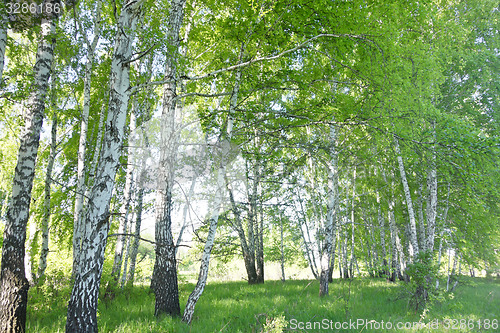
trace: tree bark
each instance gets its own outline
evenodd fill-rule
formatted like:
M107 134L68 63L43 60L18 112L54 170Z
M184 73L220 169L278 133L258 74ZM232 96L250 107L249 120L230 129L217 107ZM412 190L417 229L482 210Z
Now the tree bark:
M87 50L88 58L85 67L83 106L81 117L79 144L77 158L78 162L77 167L77 175L75 205L73 219L74 223L73 230L73 264L72 277L75 277L75 270L78 266L78 259L80 255L82 237L85 222L82 219L82 213L84 205L84 194L86 191L85 181L86 177L86 162L87 140L89 113L90 111L91 87L92 72L94 59L94 52L97 46L98 41L100 37L101 21L102 1L97 1L96 6L96 11L94 16L93 31L94 36L92 42L87 39L85 34L82 34L87 45L88 51Z
M114 263L111 274L112 280L110 283L114 283L115 286L111 286L111 290L108 290L112 293L113 289L116 285L120 277L122 265L122 261L124 250L124 246L126 242L126 237L124 236L127 232L129 217L130 205L132 196L133 180L133 174L134 164L132 160L133 153L134 139L136 127L136 121L134 112L131 112L130 118L129 129L130 129L128 146L127 151L127 165L125 178L125 186L123 194L123 203L120 209L118 234L122 234L117 239L115 247ZM122 267L126 268L126 264Z
M307 220L308 220L307 215L304 209L302 200L299 193L297 193L299 203L303 219L299 219L297 212L297 217L298 221L304 221L301 223L299 222L299 226L301 233L310 268L315 279L319 279L319 273L316 262L316 259L314 255L314 250L310 248L310 244L312 243ZM305 229L306 232L304 232L304 227Z
M381 256L382 256L381 261L382 269L379 273L382 275L388 275L387 262L386 244L385 241L385 222L381 212L380 193L379 195L378 189L376 194L377 204L377 215L378 223L380 230L379 229L380 234L380 238Z
M128 285L133 285L135 276L136 259L137 257L139 244L141 232L142 218L143 207L144 189L144 183L145 183L147 174L145 166L146 157L143 157L141 161L141 165L138 177L137 184L138 194L137 192L136 212L136 216L134 236L132 246L131 248L129 272L127 282ZM143 132L146 150L148 152L149 145L149 141L147 135Z
M356 171L356 166L354 166L353 176L352 180L353 184L352 193L351 214L351 219L350 217L351 223L351 256L349 262L349 269L351 278L355 277L354 276L353 264L355 259L355 253L354 255L355 245L354 239L355 235L355 221L354 223L355 215L354 213L355 209L356 185L356 180L357 176Z
M388 204L388 222L390 231L391 239L392 259L392 263L391 265L392 269L391 280L395 282L396 276L398 279L402 279L401 265L400 262L399 249L400 245L399 242L398 229L395 222L394 211L394 193L392 188L391 191L391 195ZM393 186L393 182L391 182L391 189Z
M417 190L418 198L418 203L417 201L418 207L417 211L418 213L418 229L419 235L418 233L419 248L423 251L427 250L426 249L426 245L425 226L423 210L424 193L423 192L423 183L419 176L419 186Z
M428 174L427 184L428 188L428 198L426 215L427 217L427 237L425 241L426 243L426 250L433 252L434 246L435 231L437 212L437 201L438 187L437 182L436 147L436 143L434 142L432 149L432 155L429 169ZM433 127L434 140L436 142L435 121L432 125Z
M230 201L234 217L233 222L231 226L237 233L239 237L240 241L240 245L242 250L242 254L249 284L255 284L257 280L257 274L255 264L255 258L254 253L251 253L248 245L247 240L243 226L241 220L241 214L239 209L234 199L233 193L229 183L228 177L226 175L225 179L226 187Z
M42 21L41 28L42 34L38 47L34 69L34 83L28 101L28 111L26 115L24 127L20 136L20 144L17 163L15 170L10 205L6 215L6 221L3 241L0 278L0 332L25 332L27 297L29 285L25 276L24 261L26 233L26 228L29 217L29 210L39 142L45 107L45 102L54 54L54 36L57 17L51 17Z
M405 167L403 161L398 139L394 136L394 142L399 169L407 206L409 218L409 230L410 246L409 248L410 260L413 260L413 257L417 256L419 251L417 236L415 216L413 207L413 203L406 175Z
M81 254L78 260L79 267L76 271L71 297L68 306L68 312L66 326L66 332L97 332L97 311L99 288L104 259L104 254L109 226L109 205L115 182L115 177L119 162L125 127L129 96L129 60L132 55L132 47L136 29L137 20L141 13L144 0L128 0L122 7L118 22L118 26L114 52L111 67L111 88L102 157L99 161L97 176L89 197L89 205L85 213L85 228L82 240Z
M177 83L178 74L177 69L179 58L180 34L184 13L185 0L171 0L170 5L170 10L168 22L169 31L168 42L171 51L167 55L167 60L165 66L165 78L171 80L164 89L162 108L162 119L161 146L159 166L159 176L160 182L157 189L155 227L156 257L151 284L151 288L155 294L155 316L166 314L174 316L180 315L175 249L175 245L172 230L171 212L173 207L172 194L174 183L174 171L177 154L177 136L175 122Z
M37 276L37 280L43 279L47 265L47 258L49 250L49 228L51 205L51 195L52 173L55 160L57 153L57 126L58 121L57 116L57 112L54 111L52 120L50 153L47 168L45 180L44 197L43 215L41 223L41 236L42 240Z
M334 125L330 125L329 146L329 157L330 157L328 165L328 191L327 195L328 199L327 212L327 217L325 225L324 234L325 241L322 249L320 263L321 261L320 287L319 294L320 298L329 294L329 288L328 284L329 280L331 264L332 264L331 257L334 252L332 249L334 242L333 238L337 236L334 234L335 226L335 220L338 196L338 182L337 149L337 132Z

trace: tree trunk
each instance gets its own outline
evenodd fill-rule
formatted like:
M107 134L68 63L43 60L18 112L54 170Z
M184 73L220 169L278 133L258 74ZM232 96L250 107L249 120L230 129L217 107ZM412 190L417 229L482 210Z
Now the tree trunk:
M130 238L128 235L126 238L124 251L125 255L125 257L123 261L123 272L121 278L120 286L122 289L125 285L127 279L127 275L128 271L127 272L129 258L130 254ZM129 234L131 229L132 229L133 223L130 223L128 228L125 231L126 234ZM133 219L133 214L131 214L131 222Z
M177 154L177 137L175 121L177 86L178 73L177 68L179 59L180 31L183 21L185 0L171 0L170 5L170 10L168 22L169 31L168 40L170 51L167 55L167 60L165 66L165 78L171 80L164 89L162 108L162 117L161 146L159 166L159 175L160 183L157 190L155 227L156 257L151 284L151 288L155 294L155 316L166 314L179 317L180 313L174 237L173 239L171 214L173 206L172 197L172 192L174 184L174 171Z
M127 285L133 285L134 281L136 261L137 257L141 231L142 217L143 208L144 186L146 179L147 174L145 162L149 156L144 156L141 160L141 164L140 170L138 175L137 186L138 191L137 195L136 204L136 216L134 236L132 245L131 249L130 260L130 264ZM149 141L147 136L142 127L146 151L148 151L149 145Z
M437 177L436 154L436 143L434 142L432 149L432 154L431 161L428 173L428 178L427 183L429 196L428 197L427 209L426 213L427 219L427 228L426 249L432 252L434 248L435 229L437 213L437 196L438 192ZM435 122L433 122L434 141L436 141Z
M1 11L0 16L0 86L3 86L3 74L5 59L5 52L7 40L8 21L8 17L6 9L4 4L7 2L3 2L0 6Z
M213 208L209 222L209 229L201 260L200 270L197 283L194 289L188 298L182 320L190 325L193 317L196 304L204 290L208 274L210 258L218 222L219 215L223 200L227 164L229 155L231 152L231 143L234 112L237 104L241 80L241 71L239 68L235 74L235 84L230 98L229 113L227 125L221 134L220 141L220 154L217 158L216 188L215 197ZM241 62L243 54L244 45L243 43L239 57L239 62Z
M77 158L78 162L77 167L77 173L76 192L73 222L74 220L73 233L73 264L72 277L75 277L75 270L78 266L78 259L80 255L81 245L84 225L85 223L82 219L82 213L84 205L84 194L86 190L85 182L86 174L85 170L86 166L87 137L91 95L91 83L94 58L94 54L100 35L100 30L102 23L101 17L102 5L102 1L96 1L96 11L94 16L93 29L94 36L92 42L88 41L85 34L83 34L88 49L87 53L88 57L85 67L83 106L81 117L79 144ZM79 28L83 31L81 27Z
M351 254L349 262L349 269L351 278L355 277L354 276L353 264L355 259L355 253L354 255L355 245L354 239L355 235L355 221L354 223L355 215L354 213L355 209L356 187L356 166L354 166L353 177L352 181L353 183L352 194L351 215Z
M254 254L250 252L247 241L244 229L241 221L241 217L239 209L234 199L233 193L229 183L228 177L226 175L225 180L226 188L227 188L230 201L234 217L234 222L232 223L232 227L237 233L239 237L246 271L247 272L248 282L249 284L253 284L257 283L257 274L255 264L255 259Z
M282 282L285 282L286 281L285 272L285 264L284 245L284 237L282 213L280 209L279 213L280 215L280 248L281 256L280 260L281 272L281 278Z
M33 266L32 259L34 252L34 248L36 247L37 239L37 235L38 233L36 224L33 220L29 225L28 232L29 236L27 242L24 261L25 263L25 275L27 280L30 286L34 286L36 278L33 273Z
M0 332L25 332L27 296L29 286L25 276L24 263L26 228L29 217L29 211L36 161L39 145L40 133L44 116L45 102L54 54L54 40L52 35L55 31L57 17L43 19L41 26L42 35L38 47L34 69L34 79L33 90L28 99L28 111L24 120L25 124L20 137L20 144L17 163L15 170L10 205L6 215L2 252L0 280Z
M415 217L411 195L406 175L405 167L403 161L398 139L394 136L394 142L400 174L405 196L408 211L409 219L409 230L410 246L409 248L410 260L413 260L413 257L417 256L419 251L417 236L416 228L416 224Z
M343 269L342 267L343 273L343 277L344 279L348 279L349 277L349 268L347 254L348 234L347 230L344 229L343 234L342 250L343 262Z
M418 208L417 210L418 214L418 229L419 235L418 233L419 248L423 251L425 251L426 247L425 225L424 219L423 208L424 195L423 190L423 183L419 176L419 186L417 191L418 197L418 202L417 200Z
M391 237L392 261L391 265L392 269L391 279L394 283L397 275L398 278L402 277L401 270L400 261L398 257L398 246L397 242L398 236L398 231L397 227L395 223L394 214L394 202L393 195L391 195L391 199L389 200L388 217L388 221L390 232Z
M118 21L118 26L114 52L111 67L111 88L102 155L97 169L98 173L93 187L90 193L89 202L92 203L85 212L85 226L84 235L82 239L81 254L78 260L79 267L76 271L74 283L68 307L68 312L66 326L66 332L97 332L97 309L100 279L102 272L106 242L109 226L109 205L115 182L115 178L120 156L125 127L129 96L129 65L128 61L132 56L132 47L135 34L137 20L141 13L143 0L129 0L123 5Z
M381 208L379 192L377 190L377 215L378 223L380 230L379 229L380 234L380 238L381 256L382 256L381 261L382 269L380 273L382 275L388 275L387 260L386 246L385 239L385 222L381 212Z
M264 283L264 273L265 269L264 264L264 248L263 244L264 240L263 238L264 232L264 213L263 211L264 209L262 201L260 203L260 210L259 235L258 233L259 244L256 255L257 257L257 272L259 283Z
M188 212L190 208L191 200L193 196L196 183L196 178L197 180L198 175L195 175L192 180L188 194L186 198L186 203L184 204L183 211L183 218L182 216L183 223L180 230L176 241L175 252L177 254L179 248L182 242L182 239L184 231L188 224L187 223L187 218Z
M52 173L55 160L57 153L57 112L54 111L52 120L50 153L47 168L45 180L43 214L41 224L42 242L38 267L37 280L43 279L47 265L47 258L49 250L49 226L51 206L51 193Z
M218 171L216 196L214 204L213 212L212 212L209 224L209 229L201 260L200 270L197 283L194 289L188 299L185 309L182 320L187 323L191 323L193 317L196 304L204 290L208 274L209 264L211 252L213 245L219 216L219 212L222 202L223 190L224 182L222 173L225 173L225 168L221 166Z
M129 136L127 152L127 165L125 178L125 186L123 194L123 203L120 209L118 234L119 234L116 242L113 267L111 274L112 280L110 281L111 285L108 291L112 293L118 282L120 277L122 265L122 261L124 250L124 246L127 241L125 234L127 233L129 216L130 206L133 188L133 174L134 164L132 160L133 153L134 139L136 127L136 121L134 112L131 112L129 127L130 131ZM125 269L126 265L123 266Z
M310 268L315 279L319 279L318 270L316 263L316 260L314 254L314 250L310 248L311 238L307 221L307 215L304 209L302 200L301 199L300 194L296 193L298 194L298 199L303 219L299 219L297 212L297 217L298 221L304 221L301 223L299 222L299 226L301 233ZM306 232L304 232L304 227L305 229Z

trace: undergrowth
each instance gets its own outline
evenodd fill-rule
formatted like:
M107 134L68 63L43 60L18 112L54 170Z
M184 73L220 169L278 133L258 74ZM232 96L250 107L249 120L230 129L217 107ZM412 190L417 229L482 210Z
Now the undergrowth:
M318 298L319 282L310 280L268 281L262 285L249 285L244 282L209 283L196 308L192 324L188 326L179 319L166 316L159 318L154 318L154 296L149 290L149 286L135 286L118 291L114 300L100 301L98 312L99 332L250 332L278 332L287 331L304 332L331 331L320 329L306 329L307 323L331 323L362 320L366 321L419 322L427 323L436 320L456 319L461 320L499 319L500 299L500 284L477 278L471 283L459 287L445 302L437 303L430 309L426 309L423 313L407 308L405 300L397 300L402 285L388 282L384 279L368 279L336 280L330 284L330 296ZM30 289L27 324L27 332L64 332L67 302L70 292L68 287L50 285L45 287ZM180 287L181 308L183 307L194 285L184 282ZM385 330L358 327L357 329L344 329L336 331L349 332L380 332ZM437 332L434 330L421 329L417 332ZM458 329L448 332L472 332ZM299 323L303 323L302 330Z

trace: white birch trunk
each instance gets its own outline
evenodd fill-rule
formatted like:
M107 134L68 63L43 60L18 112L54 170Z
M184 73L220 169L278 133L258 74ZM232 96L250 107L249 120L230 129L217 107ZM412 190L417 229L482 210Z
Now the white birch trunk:
M355 220L354 222L355 217L354 210L355 212L355 208L356 186L356 175L357 177L356 170L356 166L354 166L353 177L352 181L353 181L352 197L351 212L351 255L349 264L350 276L352 279L354 276L353 267L353 263L355 259L354 251L355 247L354 239L355 231Z
M27 245L25 253L25 260L24 258L25 266L25 274L29 284L32 287L35 283L35 277L33 273L33 267L32 263L33 249L36 243L37 235L37 228L36 224L33 220L29 225L28 232L29 236L27 241Z
M404 164L400 148L398 139L394 136L394 142L398 164L406 201L409 218L409 230L410 246L409 248L410 260L413 260L413 257L417 256L419 251L417 236L415 216L413 207L413 203L408 183Z
M442 228L440 235L440 240L438 254L438 267L440 267L441 266L442 256L443 243L444 239L445 228L447 224L447 218L449 207L450 184L448 181L447 186L447 194L445 208L443 213L442 224ZM436 279L436 289L439 288L439 279Z
M137 254L138 252L140 232L141 231L142 217L143 204L144 188L140 187L137 194L136 215L134 235L132 242L130 254L130 261L129 272L127 276L127 285L133 285L135 274L135 270Z
M138 194L137 192L136 212L136 216L134 236L131 250L130 259L130 263L129 272L127 280L127 285L133 285L135 273L136 260L137 256L141 232L142 218L143 206L144 188L144 184L146 180L147 173L146 168L146 161L150 154L148 153L141 159L141 165L138 177L137 184ZM149 151L149 139L143 128L142 129L145 143L146 152L150 152Z
M75 270L78 266L78 259L80 254L84 223L82 219L82 212L84 205L84 193L86 192L85 179L86 160L87 140L89 113L90 109L91 89L91 82L94 57L94 53L100 36L101 22L102 1L98 0L96 6L96 11L94 16L93 29L94 37L92 42L88 41L85 34L83 34L88 49L87 63L86 61L84 76L84 85L83 108L81 118L79 144L77 158L78 162L77 167L77 175L75 203L73 219L74 223L73 230L73 268L72 275L74 278ZM79 28L83 31L82 27Z
M136 134L136 121L134 112L131 112L130 118L129 129L130 129L128 145L126 154L128 159L126 171L125 187L123 195L124 199L123 203L120 209L118 236L116 243L115 250L114 262L111 274L115 283L119 280L122 266L122 260L124 249L124 245L126 241L126 236L128 225L130 206L132 196L133 180L133 175L134 167L132 159L133 154L134 138Z
M402 276L401 271L401 267L399 258L398 253L399 255L398 246L398 231L397 227L395 223L394 212L394 200L392 193L388 205L388 221L391 237L392 259L392 263L391 265L393 272L391 275L391 281L395 281L396 278L400 278Z
M66 332L97 332L97 308L100 280L102 272L107 235L109 228L109 206L115 182L115 178L120 156L124 133L129 97L129 60L131 59L137 21L142 9L143 0L130 0L123 4L118 21L118 26L113 58L111 65L111 88L102 157L99 161L97 176L89 196L89 205L85 213L85 230L81 248L81 253L78 263L79 267L76 271L74 283L68 307L66 327Z
M281 259L280 263L281 269L281 278L282 282L286 282L285 271L285 265L284 246L284 240L283 219L281 209L279 210L280 220L280 245Z
M0 332L24 332L25 328L28 290L29 286L25 276L24 263L26 228L29 217L29 211L36 161L39 145L40 133L42 126L49 78L51 73L51 68L54 56L54 41L51 35L55 33L56 23L57 18L53 17L47 20L43 19L41 26L41 39L39 43L34 68L34 76L33 89L28 100L28 111L24 120L24 127L20 136L20 144L13 182L11 200L6 216L2 252L0 278Z
M427 217L427 227L426 250L433 252L434 246L435 231L437 212L437 197L438 193L437 176L436 146L436 143L434 142L432 149L432 154L431 161L428 173L428 178L427 182L428 190L428 199L426 215ZM434 141L436 141L435 122L433 122Z
M419 176L419 183L420 183L417 191L418 197L418 227L419 235L418 233L419 246L421 251L425 251L426 249L426 238L424 217L423 210L424 195L423 190L423 183Z
M49 228L51 204L51 195L52 173L55 160L57 153L57 114L58 113L54 112L52 121L50 153L47 168L45 180L44 196L43 215L41 223L41 234L42 241L39 260L37 276L37 280L43 279L47 265L47 258L49 250Z
M330 273L331 257L333 252L332 247L334 243L335 231L335 220L338 197L338 179L337 146L337 132L334 125L330 125L329 155L330 159L328 165L328 193L327 218L326 220L324 233L325 237L324 246L322 250L320 263L321 263L320 285L319 296L321 297L329 295L329 287L328 285Z
M377 206L377 216L378 224L380 229L379 231L380 235L381 257L382 255L381 262L382 270L382 274L386 275L388 274L387 269L387 255L386 251L385 234L385 223L384 218L382 215L381 210L380 195L378 189L376 194Z

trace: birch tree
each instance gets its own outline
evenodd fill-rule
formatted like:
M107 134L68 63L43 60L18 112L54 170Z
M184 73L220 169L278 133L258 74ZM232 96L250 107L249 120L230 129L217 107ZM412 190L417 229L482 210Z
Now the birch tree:
M124 2L117 22L118 26L113 57L111 67L111 87L106 125L106 132L104 136L102 158L99 160L95 182L89 196L89 205L85 213L85 228L82 240L81 253L78 259L78 269L76 270L74 283L68 307L66 326L66 332L97 332L97 309L100 279L102 272L110 216L109 209L110 201L114 186L116 173L119 162L129 99L129 70L137 21L142 12L143 0L129 0Z
M335 211L338 206L338 173L337 150L337 133L334 125L330 125L329 155L330 161L328 164L328 197L327 216L324 233L325 240L320 259L321 263L320 285L319 296L325 296L329 294L329 290L328 286L329 278L330 266L332 262L331 257L334 251L331 247L335 247L336 230L335 221L335 215L339 212Z
M165 65L165 79L170 80L164 87L162 108L160 142L159 179L155 211L155 247L156 259L151 284L151 288L155 294L155 316L165 313L174 316L180 315L180 309L177 280L175 243L172 232L172 194L174 183L174 172L178 142L176 128L176 103L180 38L180 30L183 23L185 0L172 0L170 3L168 43L169 50Z
M51 211L51 196L52 174L55 160L57 153L57 135L58 117L55 109L52 117L51 134L51 139L49 161L48 159L45 181L44 196L43 213L41 225L42 241L39 260L37 276L37 280L43 279L47 265L47 258L49 250L49 226Z
M29 217L30 202L41 130L44 116L45 104L52 64L54 57L54 37L57 19L55 15L43 19L41 26L41 36L39 41L33 73L34 79L31 92L28 99L26 115L24 121L24 127L20 136L20 144L12 189L11 202L7 212L2 251L0 279L0 332L25 332L27 299L29 286L25 276L24 263L26 232L26 228Z
M100 36L100 32L102 25L101 15L102 9L102 0L96 1L93 25L93 38L90 42L87 37L86 32L84 32L80 20L80 30L87 48L87 59L84 72L83 107L81 117L79 142L77 160L78 160L77 169L76 198L75 196L73 235L73 277L78 266L78 259L80 255L84 224L82 213L84 205L84 194L87 190L85 182L86 178L86 174L85 170L86 166L87 144L88 138L87 136L91 98L91 91L92 73L94 62L95 52Z
M238 102L238 96L242 77L242 73L241 69L237 69L235 75L235 81L229 103L228 119L223 131L220 135L219 142L218 153L215 157L215 168L216 186L215 193L209 220L209 228L207 238L202 255L199 274L197 283L194 289L188 298L182 319L186 323L191 323L193 317L196 304L203 292L205 287L208 274L211 253L213 246L221 208L225 194L225 177L230 154L233 154L231 142L233 131L234 112ZM243 44L240 50L239 61L241 64L244 48L244 44Z
M413 258L417 256L419 251L417 235L416 227L416 223L411 194L406 175L405 165L404 164L399 144L399 140L394 136L394 145L402 183L409 217L409 225L410 249L409 247L410 258Z

